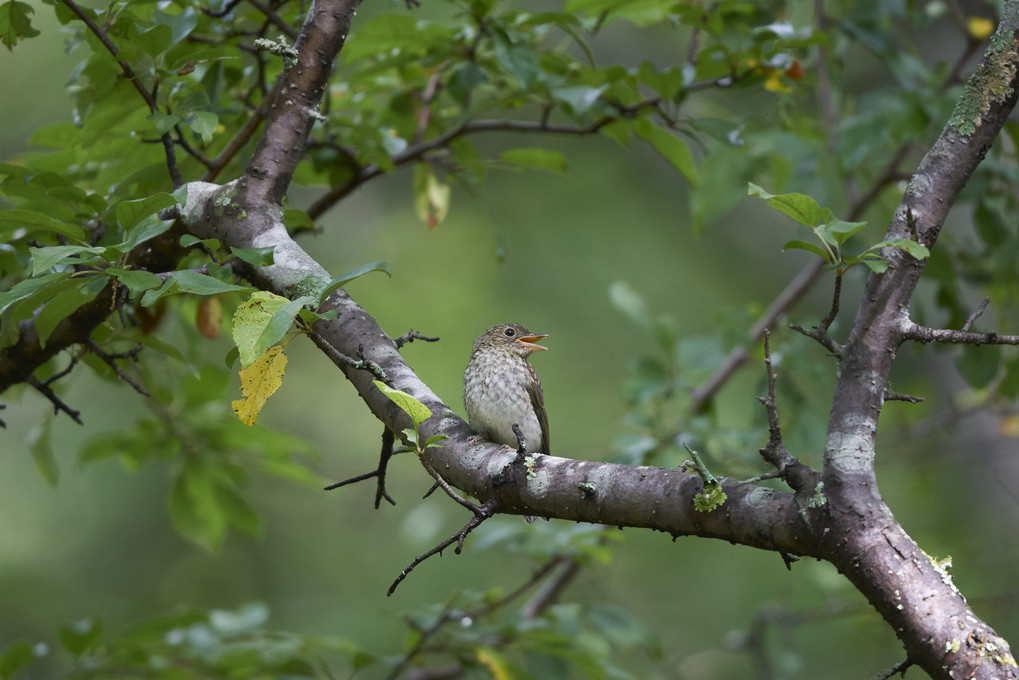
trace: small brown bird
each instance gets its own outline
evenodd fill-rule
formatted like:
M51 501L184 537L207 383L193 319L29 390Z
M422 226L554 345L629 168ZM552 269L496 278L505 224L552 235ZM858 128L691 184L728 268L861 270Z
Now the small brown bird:
M470 359L464 374L463 399L471 427L488 440L517 448L518 440L512 428L515 423L521 431L527 453L549 453L548 423L541 384L534 369L526 360L532 351L548 349L533 342L549 336L542 334L534 334L518 324L505 323L490 327L475 340Z

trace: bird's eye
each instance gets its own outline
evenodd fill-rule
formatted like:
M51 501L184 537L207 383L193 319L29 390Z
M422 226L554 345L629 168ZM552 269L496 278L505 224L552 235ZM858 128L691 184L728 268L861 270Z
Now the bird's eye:
M507 337L511 337L515 335L515 330L512 328L506 328L504 332L504 333Z

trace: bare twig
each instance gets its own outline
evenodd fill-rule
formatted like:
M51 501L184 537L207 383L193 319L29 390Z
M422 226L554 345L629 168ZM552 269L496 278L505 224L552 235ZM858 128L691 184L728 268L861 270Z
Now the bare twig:
M420 159L430 152L444 147L461 136L484 132L506 131L532 133L549 133L580 136L594 134L610 123L622 118L631 118L647 108L656 108L660 101L660 97L655 96L630 105L620 106L617 114L602 118L585 126L550 123L546 120L535 121L521 120L482 120L465 123L433 138L410 146L401 153L393 156L390 160L395 167ZM357 168L349 180L332 188L313 203L307 210L308 215L314 220L362 184L389 171L374 164Z
M316 345L326 353L334 363L354 369L367 371L384 383L389 384L390 379L383 369L374 361L363 359L363 345L359 347L362 358L355 359L341 352L334 347L318 333L314 331L309 331L308 335Z
M566 587L575 579L580 572L582 567L581 563L574 558L564 559L565 566L553 577L548 580L528 601L521 609L521 615L525 618L536 618L550 606L558 601Z
M884 397L884 401L903 401L915 404L924 402L925 398L896 392L889 387L886 387Z
M152 395L139 384L134 378L123 371L116 363L116 359L132 359L137 361L137 356L145 346L140 344L130 350L123 352L111 353L104 350L90 337L86 342L86 346L106 363L115 373L119 378L128 384L137 392L145 397L149 397Z
M225 16L240 4L241 0L229 0L220 11L216 11L209 9L203 8L199 11L203 12L207 15L214 18L221 18Z
M34 375L30 375L25 381L46 397L54 405L54 413L63 412L80 425L84 425L80 415L80 411L70 408L62 399L61 400L49 386L56 376L53 376L45 382L39 381ZM67 374L66 371L61 374Z
M292 26L285 21L270 7L260 0L248 0L249 3L265 15L266 18L289 38L291 42L296 41L299 32Z
M382 447L378 466L376 470L349 478L326 486L324 490L333 490L351 484L373 478L378 478L374 508L378 509L383 498L395 507L396 501L386 492L385 481L388 463L393 455L412 450L403 448L394 451L393 445L395 440L393 433L389 428L384 428L382 439Z
M770 332L764 331L764 360L767 378L767 396L757 398L765 406L769 425L769 439L767 445L758 452L766 461L774 465L781 478L797 492L812 490L816 487L817 473L794 457L788 450L783 440L775 394L776 378L773 367L770 349Z
M985 297L977 308L967 319L961 328L964 333L971 329L972 325L985 311L990 301L990 297Z
M819 324L809 330L798 324L790 324L790 328L816 341L823 346L835 357L840 357L843 349L828 335L828 330L838 314L842 283L842 274L836 273L833 297L829 312Z
M439 554L455 542L457 546L454 553L460 554L466 536L483 522L494 514L496 507L496 503L493 499L480 506L476 506L477 512L458 532L425 553L416 557L398 576L391 585L386 596L391 596L400 583L405 579L416 566L435 554Z
M418 113L418 124L413 139L415 143L420 143L423 139L431 115L432 103L438 91L438 87L441 80L442 73L448 62L444 61L435 67L434 71L430 77L422 93L421 109Z
M895 664L889 668L877 673L873 676L872 680L888 680L893 676L899 674L903 677L905 677L905 673L908 668L914 664L909 658Z
M935 342L953 344L990 345L1019 345L1019 335L1005 335L992 331L984 333L971 332L967 330L937 329L918 325L912 322L907 322L902 334L904 340L913 340L924 344ZM975 318L975 313L966 323L968 327Z
M425 342L436 342L441 339L438 337L431 337L423 335L415 330L411 329L406 333L395 339L394 342L396 345L397 349L402 349L403 346L415 340L421 340Z

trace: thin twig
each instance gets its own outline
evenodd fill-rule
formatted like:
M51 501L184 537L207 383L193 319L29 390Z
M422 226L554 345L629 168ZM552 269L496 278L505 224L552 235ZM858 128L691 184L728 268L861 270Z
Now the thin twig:
M433 337L425 336L413 329L412 329L394 340L397 349L402 349L403 346L415 340L421 340L425 342L436 342L441 339L438 337Z
M416 566L435 554L439 554L453 543L457 543L456 554L460 554L466 536L484 521L493 515L496 507L496 503L493 499L478 507L478 511L458 532L425 553L416 557L398 576L391 585L386 595L391 596L400 583L405 579Z
M33 375L29 375L26 382L46 397L54 406L54 413L63 412L80 425L84 425L80 415L80 411L70 408L64 401L59 398L51 388L47 384L40 381Z
M990 297L985 297L977 308L967 319L961 328L961 331L965 332L969 331L973 324L985 311L990 301Z
M357 370L364 370L370 373L384 383L388 384L390 380L387 374L376 362L362 358L358 360L348 356L337 349L317 332L309 331L308 335L316 345L326 353L335 364ZM359 350L363 355L363 346Z
M91 337L85 342L86 346L109 366L119 378L128 384L138 393L146 397L150 397L152 395L139 384L136 380L121 369L116 363L116 359L125 359L129 358L137 361L137 356L145 346L140 344L130 350L124 352L112 353L107 352L100 347Z
M289 38L291 42L296 41L298 35L298 31L286 22L274 11L260 0L248 0L249 3L265 15L266 18Z
M900 673L904 678L905 672L914 663L908 658L874 675L872 680L888 680L893 676Z
M342 480L324 487L324 490L332 490L373 478L378 478L374 508L378 509L383 498L395 506L396 502L388 493L385 487L385 482L388 463L392 456L413 450L408 448L393 449L395 438L391 430L384 428L379 463L375 470Z
M798 324L789 324L790 328L816 341L827 349L834 357L842 357L842 348L828 335L828 330L838 314L842 284L842 273L836 273L833 297L829 312L819 324L809 330Z
M282 77L281 75L277 80L271 92L263 97L261 102L215 158L209 160L206 170L201 181L212 182L229 163L245 146L253 136L267 116L271 106L275 99Z
M656 108L661 98L656 96L619 108L617 115L607 116L585 126L550 123L546 121L510 120L482 120L465 123L433 138L410 146L401 153L391 157L391 164L398 167L421 158L432 151L446 146L461 136L484 132L506 131L530 133L549 133L580 136L594 134L610 123L621 118L631 118L646 108ZM307 210L308 215L314 220L359 186L375 177L390 172L375 164L358 168L349 180L332 188L313 203Z
M765 461L774 465L781 478L796 491L813 490L816 485L818 474L799 460L788 451L783 439L775 394L777 377L774 373L770 348L770 332L764 331L764 359L767 381L767 396L757 398L765 406L769 425L769 439L765 447L758 451Z

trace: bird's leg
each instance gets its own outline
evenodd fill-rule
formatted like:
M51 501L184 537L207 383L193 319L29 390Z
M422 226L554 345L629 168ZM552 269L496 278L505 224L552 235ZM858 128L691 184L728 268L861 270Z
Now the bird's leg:
M527 453L524 436L521 429L518 424L514 423L511 428L517 439L518 445L516 462L522 462L524 459Z

